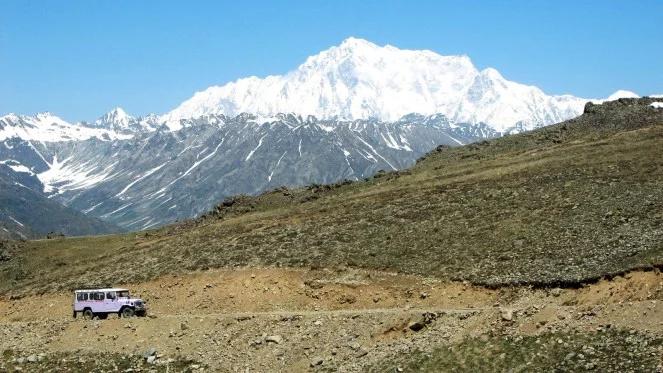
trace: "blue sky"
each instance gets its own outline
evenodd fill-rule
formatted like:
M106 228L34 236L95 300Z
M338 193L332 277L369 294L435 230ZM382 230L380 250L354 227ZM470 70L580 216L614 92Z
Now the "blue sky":
M663 1L387 1L188 1L78 0L58 1L2 0L0 4L0 114L10 112L29 114L41 111L51 111L70 121L94 119L115 106L122 106L131 114L164 113L201 89L251 75L281 74L293 69L307 57L353 36L408 49L430 49L442 54L468 54L478 68L495 67L508 79L538 86L550 94L569 93L585 97L604 97L618 89L629 89L641 94L663 93Z

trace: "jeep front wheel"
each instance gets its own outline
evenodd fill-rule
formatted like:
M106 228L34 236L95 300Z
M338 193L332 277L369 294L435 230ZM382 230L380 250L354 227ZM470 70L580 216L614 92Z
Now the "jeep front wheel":
M94 314L91 309L85 309L83 312L83 318L87 320L91 320L94 318Z
M120 311L120 316L124 318L129 318L134 316L135 314L134 308L126 307Z

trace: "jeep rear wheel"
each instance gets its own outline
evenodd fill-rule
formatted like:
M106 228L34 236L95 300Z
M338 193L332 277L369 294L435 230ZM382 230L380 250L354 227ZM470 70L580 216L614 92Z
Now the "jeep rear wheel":
M87 320L92 320L94 317L95 316L91 309L88 308L83 311L83 318Z
M126 307L120 311L120 316L124 318L129 318L134 316L135 314L134 308Z

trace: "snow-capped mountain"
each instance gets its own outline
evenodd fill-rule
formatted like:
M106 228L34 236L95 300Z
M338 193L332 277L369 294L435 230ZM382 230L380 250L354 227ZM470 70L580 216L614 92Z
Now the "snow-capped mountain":
M109 139L119 139L128 137L114 131L102 128L93 128L82 123L72 124L48 112L43 112L33 116L10 114L0 117L0 140L15 138L19 138L24 140L45 141L51 142L66 141L85 140L90 138Z
M571 96L548 96L538 88L508 81L495 69L478 70L467 56L445 56L426 50L402 50L389 45L382 47L362 39L348 38L340 44L309 58L294 70L284 75L269 76L263 79L252 77L241 79L222 86L214 86L198 93L161 118L173 129L181 128L180 120L212 114L236 115L244 111L261 116L270 116L280 113L293 113L324 118L361 119L372 118L393 121L409 113L431 114L440 113L454 121L466 123L486 123L498 131L505 132L514 127L529 129L561 121L579 115L588 100Z
M153 114L140 118L136 118L128 114L121 107L117 107L96 120L92 126L98 128L103 128L118 133L128 134L133 133L148 132L156 130L161 124L158 116Z

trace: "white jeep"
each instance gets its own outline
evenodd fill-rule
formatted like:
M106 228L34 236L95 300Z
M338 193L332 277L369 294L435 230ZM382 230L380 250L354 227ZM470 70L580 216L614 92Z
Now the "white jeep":
M114 288L107 289L74 290L73 313L74 319L80 312L85 319L92 319L97 316L100 319L106 319L109 314L116 314L120 317L145 316L147 313L147 308L145 302L141 299L131 297L128 289Z

